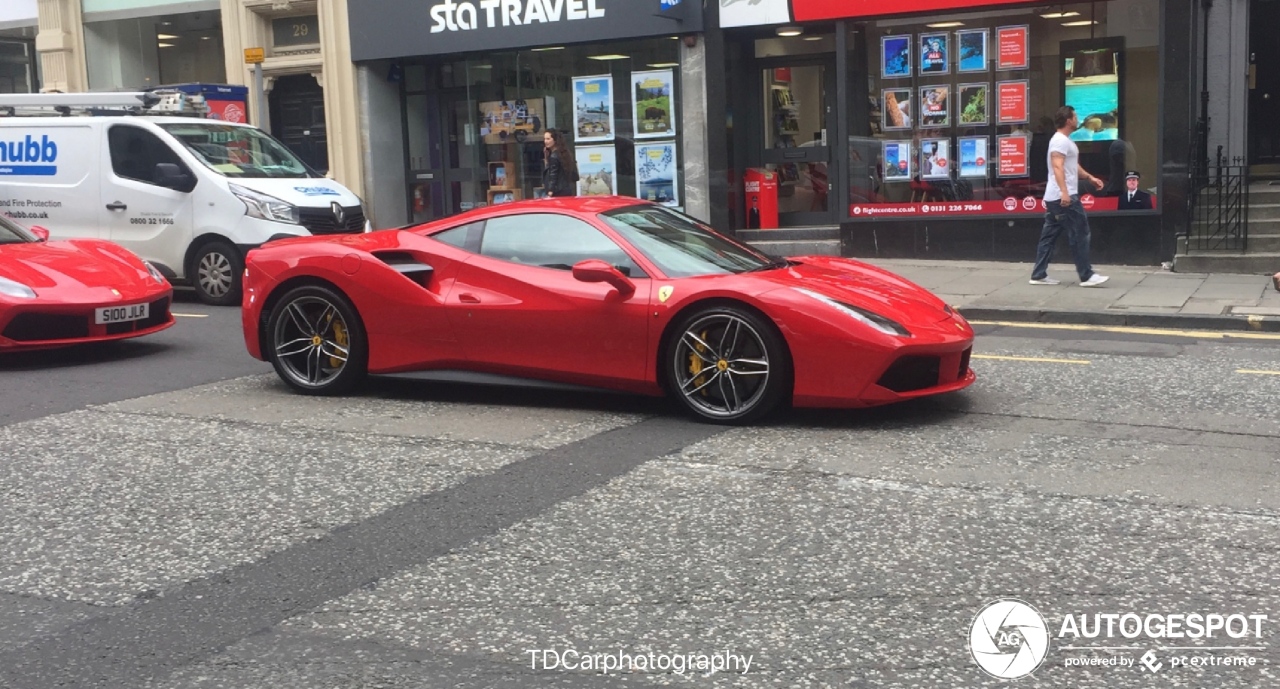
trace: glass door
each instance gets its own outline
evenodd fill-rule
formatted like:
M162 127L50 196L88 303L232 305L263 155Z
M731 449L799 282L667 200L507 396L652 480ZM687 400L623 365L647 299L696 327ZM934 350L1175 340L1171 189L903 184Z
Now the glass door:
M760 100L763 116L762 161L779 175L779 222L782 227L835 224L831 196L832 183L831 146L829 139L834 130L835 70L829 60L815 61L810 58L803 61L793 59L762 61L759 70Z

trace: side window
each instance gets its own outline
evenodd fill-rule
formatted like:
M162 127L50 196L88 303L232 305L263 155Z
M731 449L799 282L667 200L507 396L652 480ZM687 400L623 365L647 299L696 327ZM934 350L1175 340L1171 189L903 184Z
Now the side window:
M481 232L485 226L485 221L477 221L449 229L429 235L431 238L452 246L474 253L478 253L481 239Z
M155 166L160 163L174 163L184 172L190 174L189 169L169 146L157 136L142 128L124 125L117 125L110 128L108 138L113 170L117 176L150 184L155 184Z
M569 271L575 263L588 259L603 259L630 277L646 277L639 268L615 242L590 224L569 216L547 213L505 216L489 219L485 226L480 254L494 258L524 264Z

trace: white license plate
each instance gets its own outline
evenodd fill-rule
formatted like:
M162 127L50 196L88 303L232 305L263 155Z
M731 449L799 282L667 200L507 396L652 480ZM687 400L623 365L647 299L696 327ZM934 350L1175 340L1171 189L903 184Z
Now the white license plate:
M118 307L106 307L95 309L95 323L99 325L140 320L147 318L149 314L149 304L145 303Z

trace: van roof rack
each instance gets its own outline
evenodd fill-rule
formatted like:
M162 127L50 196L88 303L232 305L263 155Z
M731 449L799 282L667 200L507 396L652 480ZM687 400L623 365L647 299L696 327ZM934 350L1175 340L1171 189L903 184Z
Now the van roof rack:
M95 115L184 116L204 117L210 111L203 96L169 89L143 92L4 94L0 94L0 116L91 116Z

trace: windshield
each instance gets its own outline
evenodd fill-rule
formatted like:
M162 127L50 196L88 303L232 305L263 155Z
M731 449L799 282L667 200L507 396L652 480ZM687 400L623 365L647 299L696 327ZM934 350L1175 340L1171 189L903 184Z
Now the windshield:
M721 235L689 217L660 207L650 206L633 206L602 214L601 218L670 277L686 277L702 275L737 273L763 269L778 265L775 261L766 255Z
M160 126L176 138L207 167L229 178L305 178L314 176L310 169L282 144L271 136L255 128L197 121L193 122L161 124Z
M30 243L36 240L26 230L17 226L14 222L3 216L0 216L0 245L9 244Z

